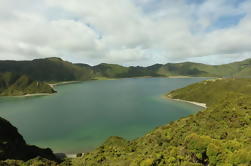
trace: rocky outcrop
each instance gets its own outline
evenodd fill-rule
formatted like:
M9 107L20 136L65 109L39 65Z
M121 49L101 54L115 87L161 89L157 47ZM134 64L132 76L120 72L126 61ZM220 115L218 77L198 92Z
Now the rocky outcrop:
M27 145L23 137L18 133L17 128L16 128L10 124L6 119L0 118L0 160L13 159L18 160L22 160L26 161L33 158L38 157L40 157L55 161L59 161L58 160L54 155L51 149L42 149L38 147L29 145Z

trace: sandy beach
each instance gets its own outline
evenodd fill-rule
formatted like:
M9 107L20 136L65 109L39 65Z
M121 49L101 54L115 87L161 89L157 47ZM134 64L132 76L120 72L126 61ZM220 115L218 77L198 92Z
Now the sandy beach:
M36 93L32 94L28 94L16 96L9 96L12 97L26 97L39 96L47 96L55 94L53 93Z
M64 82L50 83L47 84L52 87L53 88L55 87L53 86L63 85L67 84L78 83L82 81L64 81Z
M205 103L201 103L197 102L184 100L180 99L173 99L167 96L163 96L165 99L177 101L182 102L190 103L204 108L208 108L207 107Z

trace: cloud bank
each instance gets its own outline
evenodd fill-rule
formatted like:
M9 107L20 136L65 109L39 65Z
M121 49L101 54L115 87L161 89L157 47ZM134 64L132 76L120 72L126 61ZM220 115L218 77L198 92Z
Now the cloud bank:
M226 63L251 57L251 1L247 0L178 0L176 1L166 0L69 0L0 0L0 59L14 59L18 60L39 58L56 56L70 61L94 64L103 62L110 63L116 63L124 65L150 65L156 63L161 63L187 61L194 61L215 64Z

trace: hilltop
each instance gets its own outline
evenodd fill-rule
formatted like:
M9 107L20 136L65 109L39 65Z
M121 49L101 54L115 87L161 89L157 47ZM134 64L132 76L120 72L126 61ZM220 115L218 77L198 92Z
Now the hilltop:
M21 75L13 73L8 72L6 73L0 74L0 96L18 96L30 94L48 94L55 93L55 91L52 87L47 84L43 82L37 81L35 81L31 79L27 76L25 75Z

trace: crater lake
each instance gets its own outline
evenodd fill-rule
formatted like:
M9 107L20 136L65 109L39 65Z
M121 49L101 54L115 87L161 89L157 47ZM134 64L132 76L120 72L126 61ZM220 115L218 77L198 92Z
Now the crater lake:
M17 127L19 131L27 141L27 143L43 147L49 147L55 152L61 152L69 154L88 151L100 146L109 136L118 136L123 137L129 140L134 139L145 134L158 126L162 125L197 112L203 108L189 103L168 100L162 97L164 94L172 90L207 79L205 78L127 78L127 79L92 81L56 86L55 87L58 93L47 96L17 97L0 97L0 116L8 120Z

